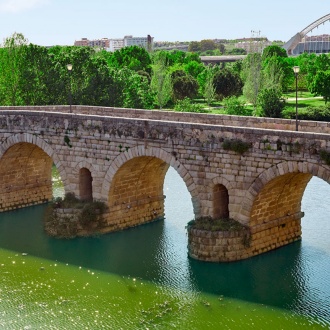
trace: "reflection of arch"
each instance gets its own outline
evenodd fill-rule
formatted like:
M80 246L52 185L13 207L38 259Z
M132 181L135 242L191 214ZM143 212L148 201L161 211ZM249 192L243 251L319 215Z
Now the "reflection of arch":
M246 216L241 221L252 226L257 224L269 222L277 218L299 213L300 211L301 201L305 188L312 176L316 176L330 183L330 171L321 165L307 162L298 162L290 161L280 163L264 171L253 183L248 190L241 208L240 214Z
M84 201L91 201L93 200L92 181L93 181L91 173L87 168L81 168L79 172L79 198Z
M295 35L285 44L283 46L287 51L287 53L291 56L293 51L306 35L306 34L310 32L320 25L330 20L330 14L328 14L324 16L315 21L309 25L300 32Z

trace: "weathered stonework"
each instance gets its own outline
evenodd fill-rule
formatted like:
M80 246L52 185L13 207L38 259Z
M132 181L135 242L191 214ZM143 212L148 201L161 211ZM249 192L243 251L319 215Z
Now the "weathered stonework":
M181 177L191 195L195 216L213 216L223 213L249 227L251 234L251 247L240 258L252 256L286 244L300 238L301 198L308 182L314 175L330 183L330 168L321 159L319 153L321 149L330 151L330 122L299 122L299 131L295 132L295 120L197 114L156 111L79 106L72 106L73 113L69 113L69 106L54 106L50 107L0 107L0 212L51 200L51 167L54 162L59 171L66 192L73 192L77 197L104 201L110 207L104 231L119 230L164 217L163 188L164 177L169 166L173 167ZM226 140L239 140L250 144L251 148L242 155L232 150L225 150L222 142Z

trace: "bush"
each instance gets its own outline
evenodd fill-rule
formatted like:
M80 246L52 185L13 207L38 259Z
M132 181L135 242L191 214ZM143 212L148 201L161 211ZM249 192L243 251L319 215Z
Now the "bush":
M200 104L192 103L192 102L189 98L185 98L182 100L178 100L174 108L175 111L184 112L191 112L202 113L206 113L209 111L203 108Z
M224 102L225 110L228 115L232 115L247 116L251 115L251 111L247 109L244 105L244 102L240 101L237 97L233 96L234 97L229 97L224 99Z
M330 121L330 105L328 104L329 105L315 107L311 107L311 106L304 108L299 108L298 111L298 119L301 120L323 121ZM290 107L283 109L282 115L284 118L291 119L295 119L296 113L296 112L295 108Z
M282 110L284 109L285 105L285 101L282 97L282 93L280 89L276 88L271 88L269 89L264 89L259 93L258 98L258 103L262 110L262 115L266 117L277 118L281 118L282 116Z

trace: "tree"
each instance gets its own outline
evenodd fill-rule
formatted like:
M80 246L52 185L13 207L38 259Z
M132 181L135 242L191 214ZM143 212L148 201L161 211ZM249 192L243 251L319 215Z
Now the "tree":
M172 82L173 94L174 102L178 101L176 100L181 100L187 97L188 98L192 99L196 97L198 90L198 83L196 79L183 71L182 70L183 74L179 75L178 74L173 76L173 73L172 76Z
M216 97L220 100L227 97L233 96L237 96L241 95L242 91L243 84L241 79L238 74L231 70L227 68L224 69L216 71L214 77L213 82L215 89Z
M262 55L262 59L263 61L267 58L274 57L272 56L281 57L288 57L287 53L285 49L277 45L269 45L271 46L267 46L263 51Z
M208 39L205 39L200 41L200 50L203 52L204 51L217 49L217 47L216 43L212 40Z
M213 67L209 66L207 67L206 68L206 76L203 95L208 105L210 106L213 101L215 97L216 90L214 84L214 72Z
M108 59L108 63L110 67L121 68L125 67L130 69L134 71L138 71L143 70L151 74L151 59L149 54L145 48L137 46L130 46L128 47L124 47L118 50L113 53L111 53Z
M155 95L155 101L161 110L167 103L170 99L172 94L172 83L170 74L167 69L166 62L166 57L159 57L156 62L153 66L153 72L151 82L151 88Z
M22 58L23 58L22 54L25 50L22 46L26 46L28 42L23 35L23 34L15 32L12 36L5 39L3 46L1 49L0 58L0 103L3 105L17 105L22 104L20 97L20 91L19 87L21 78L21 72L24 65Z
M322 96L326 104L329 100L330 98L330 70L326 70L328 71L321 71L317 73L312 82L310 85L310 90L313 95L318 95Z
M197 41L193 41L189 43L188 50L190 52L197 52L201 51L201 47L199 42Z
M279 90L282 90L282 84L284 75L281 63L278 61L278 57L274 56L273 56L269 58L268 59L262 71L262 86L264 89L268 89L275 88Z
M243 62L242 76L244 83L243 94L248 102L252 103L255 110L257 105L258 99L258 94L260 89L261 83L261 71L262 67L261 56L259 53L250 53L247 57Z

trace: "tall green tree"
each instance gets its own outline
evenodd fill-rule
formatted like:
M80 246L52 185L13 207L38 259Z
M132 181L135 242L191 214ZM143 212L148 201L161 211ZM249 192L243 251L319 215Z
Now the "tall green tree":
M246 100L252 104L255 110L257 106L258 100L258 96L261 86L261 79L262 61L260 53L252 53L247 56L243 62L242 77L244 82L243 93L244 97L245 95Z
M3 105L21 105L22 103L19 86L21 78L21 73L24 66L23 59L23 53L26 49L23 47L27 45L28 41L23 34L15 32L13 35L5 39L2 48L0 48L0 103Z
M207 66L205 70L206 74L206 76L204 88L203 95L209 107L215 98L216 90L214 84L214 70L212 66Z
M170 99L172 95L172 82L170 73L168 71L166 63L168 58L159 56L156 62L153 66L153 70L151 84L152 91L154 92L155 98L155 102L161 110L165 106Z

